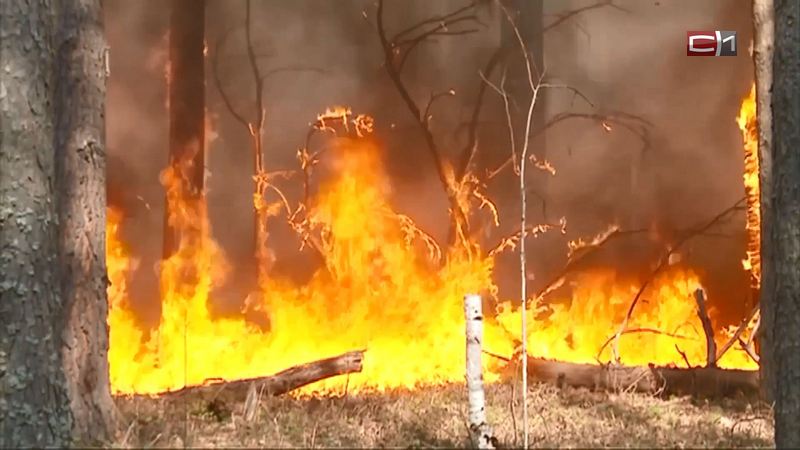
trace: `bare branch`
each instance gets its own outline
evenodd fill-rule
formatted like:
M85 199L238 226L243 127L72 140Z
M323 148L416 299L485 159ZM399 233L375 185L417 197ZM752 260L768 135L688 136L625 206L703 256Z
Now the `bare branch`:
M246 13L245 28L246 44L248 59L255 83L256 91L256 112L257 118L255 124L260 132L263 128L265 113L263 106L263 79L260 73L253 45L251 31L251 8L252 4L251 0L246 0Z
M384 0L378 0L376 19L376 26L379 38L384 54L384 68L417 124L424 137L428 151L434 162L438 178L448 198L454 221L450 240L456 242L459 236L467 232L468 222L466 215L458 201L456 187L448 178L443 156L437 145L426 118L412 97L401 77L398 67L395 63L395 57L396 43L387 38L384 22ZM418 27L412 27L408 30L418 29ZM430 20L425 22L431 24Z
M477 4L477 2L471 2L469 4L443 15L432 17L417 23L395 34L391 40L396 42L406 36L413 33L422 28L428 25L451 22L453 19L462 14L473 10Z
M632 114L621 112L611 112L607 113L562 113L557 115L552 118L541 128L534 133L533 138L560 123L570 119L575 119L590 120L599 123L605 132L610 132L614 129L612 125L617 125L629 131L640 139L642 143L642 147L640 151L644 152L650 147L649 134L649 129L652 125L649 121ZM492 179L508 167L514 165L511 157L495 168L487 173L487 179Z
M497 65L504 57L507 52L505 48L499 47L493 54L482 71L479 72L480 80L478 86L476 98L467 130L467 141L461 153L461 160L456 171L456 179L460 181L464 179L477 152L477 132L478 124L487 86L489 85L488 80ZM505 71L503 77L505 80ZM505 83L501 81L501 85Z
M506 76L506 71L504 70L501 79L499 87L492 83L481 74L483 81L502 97L503 101L509 139L511 150L511 156L510 160L514 168L514 173L519 175L519 168L517 164L517 158L516 141L513 126L512 118L508 93L505 89Z
M647 333L667 336L672 338L684 340L690 340L690 337L674 333L665 332L657 329L647 328L632 328L624 331L622 334L634 334ZM599 362L600 357L609 344L614 340L615 336L611 336L606 340L600 348L597 354L596 358ZM688 360L687 363L688 366Z
M614 4L612 0L604 0L597 3L572 10L563 14L553 22L544 27L544 31L548 31L577 16L584 12L608 6L624 12L629 12L629 11Z
M493 72L497 65L505 58L508 53L509 48L498 47L493 53L483 70L480 73L481 80L478 84L477 94L468 128L468 136L467 141L461 153L462 157L456 172L456 179L460 180L465 176L472 161L473 161L478 148L476 144L477 136L477 128L480 114L487 85L484 81L491 78ZM595 5L581 8L570 12L543 28L543 33L553 29L562 23L584 12L601 7L608 6L624 11L623 9L613 4L611 0L605 0ZM535 136L540 132L538 131L533 135Z
M450 90L438 93L432 94L431 95L427 104L426 105L423 116L425 121L429 123L431 118L430 112L433 105L437 99L448 96L454 96L455 92L452 88Z
M232 102L224 88L223 88L219 72L219 56L226 40L234 28L230 28L223 33L216 43L214 52L212 54L212 73L213 71L215 85L226 107L232 116L241 124L246 128L249 129L248 121L239 113L235 109Z
M681 356L687 366L687 368L691 368L692 367L690 363L686 354L679 348L677 344L676 343L675 347L677 351Z

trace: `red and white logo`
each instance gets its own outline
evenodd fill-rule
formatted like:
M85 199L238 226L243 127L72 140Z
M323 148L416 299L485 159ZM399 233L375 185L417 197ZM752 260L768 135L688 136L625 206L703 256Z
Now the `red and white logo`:
M687 31L687 56L737 56L736 31L726 31L717 30L713 31Z

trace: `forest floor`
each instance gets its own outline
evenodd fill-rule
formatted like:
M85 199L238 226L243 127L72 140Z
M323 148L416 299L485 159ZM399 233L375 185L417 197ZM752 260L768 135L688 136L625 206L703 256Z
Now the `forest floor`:
M243 402L237 402L152 398L117 398L123 422L120 439L112 445L119 447L269 447L342 447L469 448L466 420L467 409L465 388L462 384L435 388L333 397L295 397L288 395L262 399L254 418L248 421L243 418ZM548 385L534 385L529 390L529 436L532 447L632 447L645 448L668 447L772 447L772 414L768 407L748 399L700 400L684 397L662 399L642 394L592 392L584 389L560 388ZM487 387L488 418L503 448L521 446L521 419L520 392L513 393L511 383L497 383Z

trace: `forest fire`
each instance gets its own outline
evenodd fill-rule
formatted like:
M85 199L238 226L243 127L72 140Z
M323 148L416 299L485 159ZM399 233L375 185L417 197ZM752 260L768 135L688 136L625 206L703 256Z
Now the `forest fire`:
M743 101L737 123L742 132L744 142L745 164L744 183L747 200L747 222L746 226L748 239L747 256L743 263L746 270L750 271L753 286L758 288L760 284L760 200L759 181L758 138L755 83L747 96Z
M217 380L231 380L269 375L287 367L356 349L367 349L362 373L326 380L305 389L321 392L380 390L463 381L464 355L462 297L467 292L496 292L493 280L494 261L480 251L450 250L443 263L414 243L419 235L411 220L391 209L378 146L367 139L338 138L334 149L338 173L324 182L310 203L309 224L322 228L322 246L326 263L305 286L273 278L261 286L260 304L254 307L269 314L270 329L262 329L240 317L216 317L213 311L214 289L223 283L229 270L224 254L213 239L204 200L184 193L175 169L162 172L174 228L193 232L183 233L176 252L160 264L162 321L155 330L143 330L130 306L126 279L135 267L133 258L120 238L121 214L110 208L107 233L110 317L110 366L112 391L118 394L154 394ZM570 362L592 363L609 358L609 341L642 281L624 276L610 268L579 273L570 284L571 293L559 294L529 313L532 328L527 339L530 355ZM692 295L702 282L691 268L675 264L662 271L642 294L646 299L631 319L618 347L622 364L701 365L706 355L705 340ZM486 348L493 353L511 356L518 341L519 311L509 302L501 302L486 324ZM758 366L740 349L730 349L718 364L726 368L753 368ZM485 359L487 381L497 380L501 372L496 360Z

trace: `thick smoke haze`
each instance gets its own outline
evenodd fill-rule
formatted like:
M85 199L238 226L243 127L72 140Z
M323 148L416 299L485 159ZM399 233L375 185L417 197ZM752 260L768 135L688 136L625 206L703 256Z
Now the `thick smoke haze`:
M548 117L569 112L591 114L625 113L648 123L646 141L618 125L607 131L598 121L569 119L549 129L540 144L557 170L556 176L535 172L536 186L543 186L547 217L543 217L540 199L529 200L533 221L568 219L567 236L553 234L530 243L535 287L564 266L567 239L593 236L614 222L625 229L654 228L662 239L714 216L743 196L743 143L734 119L752 80L752 63L746 49L751 37L749 6L745 0L719 2L627 0L585 12L546 32L544 57L547 80L576 88L591 104L568 89L547 89L541 103ZM303 144L309 124L328 106L345 105L375 118L396 208L414 218L421 227L444 242L447 231L447 203L420 133L382 68L382 53L374 27L375 8L372 1L268 0L253 2L253 37L262 72L276 71L268 78L264 96L267 115L265 138L267 170L297 169L296 152ZM133 282L132 298L145 321L158 320L158 291L155 265L161 254L164 194L158 178L167 161L168 127L166 84L168 2L144 1L105 2L107 31L111 53L111 75L108 88L109 199L126 210L125 237L141 261ZM453 157L465 143L464 122L468 120L484 64L500 43L502 14L489 2L478 11L484 28L472 35L443 38L421 47L403 72L415 100L424 106L431 94L454 89L457 95L438 101L431 122L440 146ZM249 260L252 232L252 161L246 128L234 120L220 98L210 62L207 66L207 109L217 136L207 149L209 207L214 234L235 266ZM693 240L681 255L703 271L713 304L732 321L742 314L748 279L739 262L744 256L744 219L741 213L714 235ZM241 115L254 115L254 88L244 46L245 1L208 0L206 30L209 58L218 58L220 82ZM481 117L479 171L491 170L509 156L509 146L502 100L489 90ZM289 228L274 219L270 245L276 253L275 273L303 280L313 271L314 258L297 250L299 244ZM646 271L659 247L653 233L609 246L595 263L637 272ZM739 56L731 58L687 58L685 52L686 30L723 29L738 31ZM488 189L501 212L501 226L484 239L489 246L518 226L519 206L513 173L506 171L491 182ZM455 0L386 1L388 29L398 31L419 20L454 9L463 3ZM496 275L503 298L517 298L516 254L501 256ZM545 23L594 2L545 0ZM245 281L235 279L219 293L220 302L234 308L242 301ZM289 182L285 192L297 199L301 184ZM528 99L515 99L515 108L524 108ZM225 36L225 43L217 54L217 43Z

